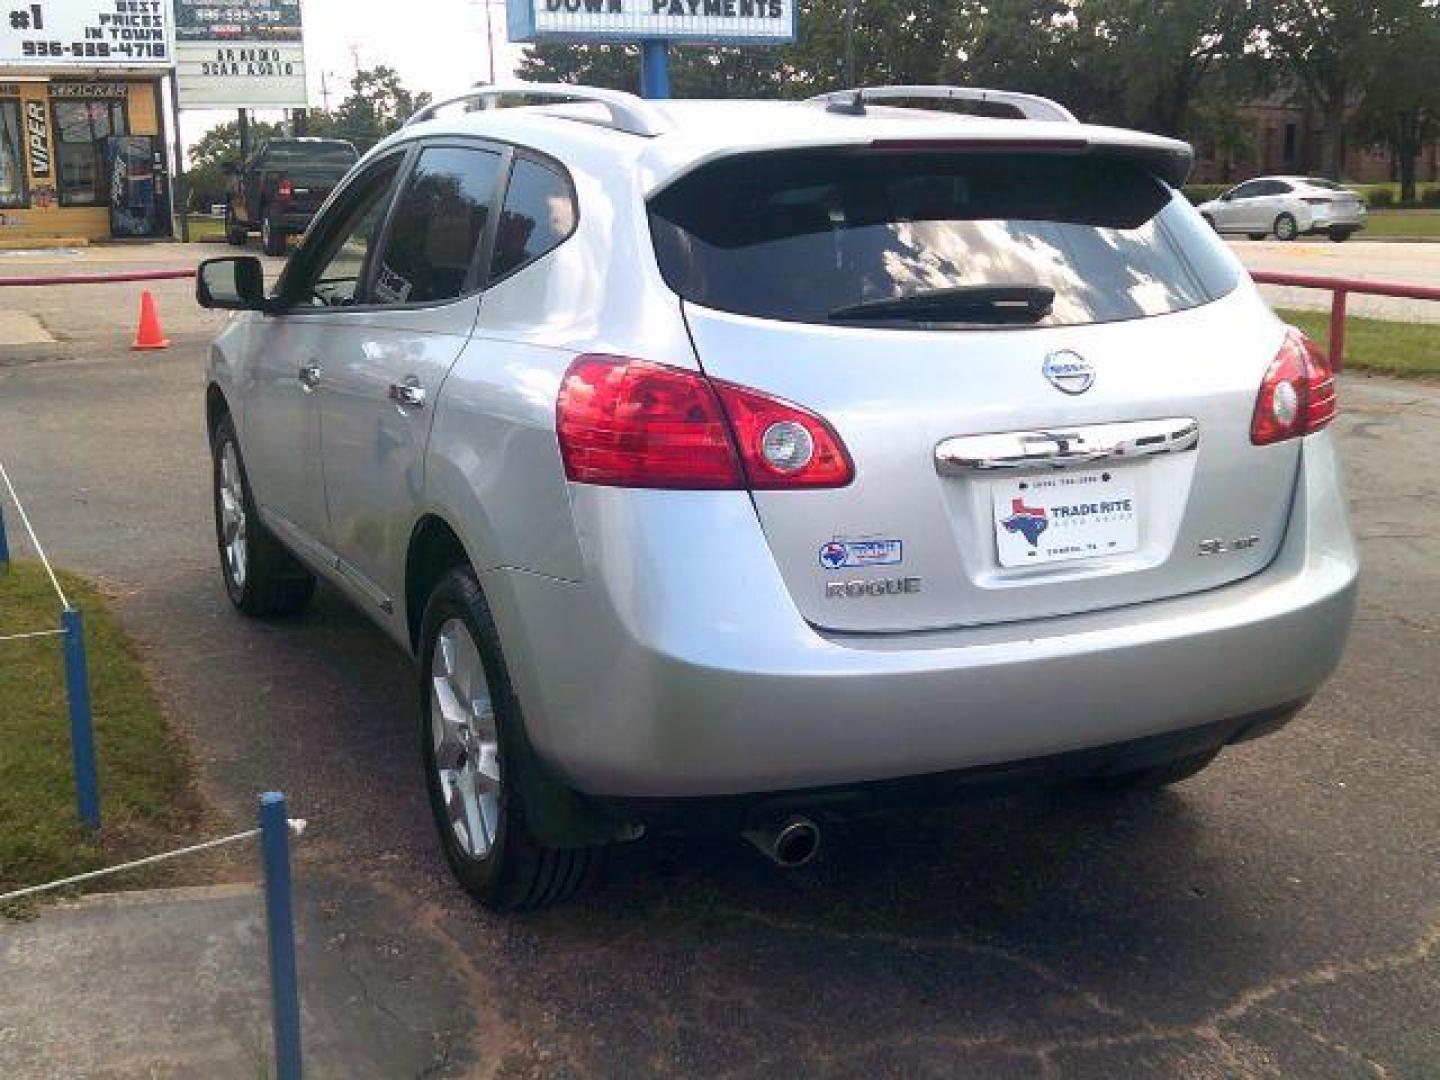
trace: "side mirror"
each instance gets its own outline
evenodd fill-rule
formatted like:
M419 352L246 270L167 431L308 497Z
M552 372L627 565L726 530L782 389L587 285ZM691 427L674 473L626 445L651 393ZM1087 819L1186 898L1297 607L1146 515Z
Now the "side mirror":
M267 305L262 264L254 255L211 259L202 262L198 268L196 278L196 299L200 306L209 309L234 310L265 310Z

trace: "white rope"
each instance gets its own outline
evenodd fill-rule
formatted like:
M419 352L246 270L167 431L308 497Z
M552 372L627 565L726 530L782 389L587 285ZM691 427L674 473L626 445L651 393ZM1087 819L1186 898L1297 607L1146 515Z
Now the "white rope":
M10 497L16 508L33 546L47 572L64 609L69 610L70 606L24 508L2 462L0 462L0 476L9 492Z
M49 630L1 636L0 637L0 643L47 637L60 636L64 634L65 630Z
M111 875L167 860L254 838L261 834L261 830L257 828L212 840L203 843L82 874L0 895L0 904L43 892L49 891ZM302 819L288 819L288 825L297 836L303 833L307 823Z

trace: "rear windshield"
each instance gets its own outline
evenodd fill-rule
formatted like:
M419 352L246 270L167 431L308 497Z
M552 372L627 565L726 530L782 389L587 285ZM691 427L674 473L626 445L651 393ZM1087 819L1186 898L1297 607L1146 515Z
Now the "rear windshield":
M357 162L357 151L349 144L337 143L271 143L265 150L265 162L270 165L302 165L348 167Z
M1223 247L1181 196L1134 164L1112 158L1046 153L889 152L867 149L735 156L702 168L664 189L650 201L650 223L660 269L671 288L686 300L725 311L784 321L864 325L872 302L901 299L884 313L884 325L905 328L1088 324L1138 318L1188 309L1214 300L1236 287L1236 272ZM1015 309L977 302L975 296L1002 290L1048 300L1017 318ZM966 305L913 303L924 294L967 297Z

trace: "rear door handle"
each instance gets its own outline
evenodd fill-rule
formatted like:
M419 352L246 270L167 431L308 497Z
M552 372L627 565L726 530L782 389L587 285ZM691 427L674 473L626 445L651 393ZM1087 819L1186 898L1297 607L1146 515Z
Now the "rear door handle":
M1096 425L1064 429L1013 432L950 438L941 442L934 453L939 474L950 476L1004 470L1064 468L1105 460L1130 459L1193 450L1200 442L1199 424L1192 417Z
M296 377L306 392L314 391L321 382L323 371L320 365L312 362L300 368Z
M402 383L393 383L389 386L388 397L403 409L423 409L426 401L426 391L420 384L418 377L410 375Z

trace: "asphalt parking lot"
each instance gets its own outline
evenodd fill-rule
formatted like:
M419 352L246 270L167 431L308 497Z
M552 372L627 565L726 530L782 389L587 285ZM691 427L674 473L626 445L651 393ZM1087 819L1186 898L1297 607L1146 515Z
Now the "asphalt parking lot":
M206 791L224 818L248 823L257 791L282 787L313 829L298 853L303 981L338 967L351 981L342 997L307 983L307 1024L344 1032L311 1051L315 1075L702 1076L1173 1076L1440 1077L1440 565L1440 387L1347 376L1338 423L1366 565L1361 606L1345 666L1307 711L1280 735L1228 751L1215 768L1170 793L1108 802L1059 792L856 824L829 833L823 863L788 875L769 867L737 839L638 844L617 853L605 890L562 909L506 920L480 913L449 880L432 837L415 751L417 718L408 661L328 590L300 620L257 625L232 613L215 567L202 402L204 353L218 318L195 310L185 282L155 287L174 348L154 355L128 353L137 286L0 291L0 311L32 316L56 342L0 347L0 453L58 561L102 580L143 645L171 714L200 753ZM195 249L153 247L0 261L0 275L194 259Z

